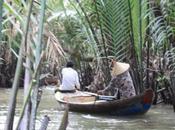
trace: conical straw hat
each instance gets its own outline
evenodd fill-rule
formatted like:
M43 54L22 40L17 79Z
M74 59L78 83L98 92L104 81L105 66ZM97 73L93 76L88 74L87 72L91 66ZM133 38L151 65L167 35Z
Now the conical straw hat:
M112 76L116 76L121 74L125 72L129 69L130 65L126 63L118 62L113 62L113 64L112 73L111 71Z

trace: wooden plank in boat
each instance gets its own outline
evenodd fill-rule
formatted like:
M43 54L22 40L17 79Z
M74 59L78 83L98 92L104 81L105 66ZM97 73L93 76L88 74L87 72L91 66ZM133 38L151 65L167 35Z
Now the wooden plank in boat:
M76 91L75 93L66 93L56 92L55 97L56 99L63 102L74 103L82 103L91 102L96 100L96 96L88 94L89 93L84 93L80 91Z
M96 98L95 96L74 96L72 97L64 97L63 100L69 103L80 103L93 102L97 99Z

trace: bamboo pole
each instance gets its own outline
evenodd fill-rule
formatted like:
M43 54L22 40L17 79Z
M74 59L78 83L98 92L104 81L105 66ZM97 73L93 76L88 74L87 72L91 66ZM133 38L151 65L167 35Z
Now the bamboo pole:
M28 88L31 81L31 77L30 68L31 65L30 60L28 56L29 54L30 56L29 45L27 45L27 49L26 64L27 68L25 68L25 72L24 83L24 101L25 103L25 99L27 95L28 91L29 88ZM28 130L29 128L30 116L31 112L30 107L31 107L30 100L28 100L25 110L25 111L22 121L20 125L20 129L23 130Z
M29 87L28 91L27 95L26 95L24 103L22 107L21 114L20 112L19 120L18 120L16 129L18 129L23 116L25 109L29 99L34 85L35 85L36 81L36 79L35 81L38 70L40 66L40 62L42 61L43 54L42 52L41 57L39 61L39 63L34 72L32 76L32 81L31 79L28 89Z
M2 45L2 24L3 18L2 20L3 10L3 0L0 0L0 45Z
M24 35L20 46L19 55L17 63L17 65L15 73L14 81L12 87L12 94L10 100L8 111L5 127L5 130L11 130L13 129L13 125L15 112L16 104L16 100L18 88L19 87L18 85L20 77L22 65L23 57L23 52L24 46L27 42L27 37L29 28L29 24L32 8L33 4L33 0L32 1L30 4L27 20L24 32Z
M24 103L25 101L26 96L28 92L28 89L30 88L28 88L32 78L32 76L30 72L31 70L31 66L30 55L31 57L30 48L30 41L28 41L25 49L27 54L26 55L25 71L24 82ZM29 99L28 102L26 106L24 115L22 121L20 125L20 129L23 130L28 130L29 128L30 121L29 118L30 120L31 108L30 110L31 106L30 101Z
M40 57L41 55L41 48L42 38L43 32L44 20L45 12L46 4L46 0L42 0L41 4L40 19L39 28L38 37L38 41L36 45L36 50L35 63L38 67ZM31 101L32 99L32 109L31 113L30 126L30 130L34 130L35 128L35 122L38 103L37 104L38 95L39 79L39 71L41 70L38 70L36 78L36 84L34 89L33 90L33 95Z
M68 123L69 107L67 103L65 111L62 118L60 126L58 130L66 130Z
M28 92L28 88L31 80L31 77L30 70L29 70L31 65L30 60L28 56L30 54L29 49L29 45L27 45L27 51L26 64L27 68L25 68L25 72L24 83L24 100L25 102L25 98ZM25 109L25 113L23 117L22 124L21 122L20 129L24 130L23 129L27 130L29 129L30 115L31 114L30 109L31 105L30 104L30 100L29 100Z
M29 88L28 88L32 79L32 76L30 72L31 71L31 67L30 54L31 56L30 49L30 41L28 41L26 45L26 48L25 49L27 54L26 55L26 63L25 63L26 65L25 70L24 85L24 101L25 103L25 99L28 93ZM30 99L29 99L26 105L25 110L22 121L20 123L20 128L21 130L26 129L24 130L29 130L30 118L31 110L31 106Z

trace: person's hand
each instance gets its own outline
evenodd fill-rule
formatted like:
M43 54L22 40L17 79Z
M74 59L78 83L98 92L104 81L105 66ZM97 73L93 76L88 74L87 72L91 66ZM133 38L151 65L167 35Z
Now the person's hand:
M99 95L103 95L104 94L103 90L98 90L100 91L97 91L98 96Z
M80 91L79 87L78 89L77 87L76 90Z
M80 87L81 86L77 85L76 84L75 89L80 91Z

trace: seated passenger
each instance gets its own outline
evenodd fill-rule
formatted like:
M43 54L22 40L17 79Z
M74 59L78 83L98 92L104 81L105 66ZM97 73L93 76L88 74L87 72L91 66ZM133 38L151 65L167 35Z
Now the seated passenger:
M112 73L111 71L112 78L110 82L106 88L102 90L98 91L98 94L109 95L111 94L112 96L116 95L117 96L119 91L119 97L123 99L124 98L128 98L136 95L135 89L133 83L132 79L130 75L129 70L130 65L125 63L117 62L113 60L112 63Z
M68 62L67 63L67 64L65 68L63 68L61 74L62 72L62 81L60 86L59 91L64 92L73 92L77 89L80 89L80 86L79 79L77 71L73 69L74 64L72 63L74 62L70 61Z

